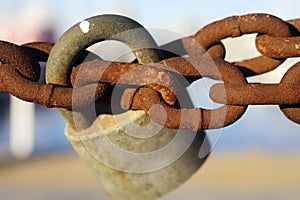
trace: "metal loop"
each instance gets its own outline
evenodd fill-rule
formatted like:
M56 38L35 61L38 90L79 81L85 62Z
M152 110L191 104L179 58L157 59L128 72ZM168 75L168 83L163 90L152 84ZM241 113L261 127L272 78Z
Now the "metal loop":
M71 67L77 56L90 45L108 39L121 41L128 45L132 49L138 60L141 64L147 63L156 62L163 58L161 54L157 49L157 45L151 35L139 24L133 20L126 17L115 15L100 15L84 20L81 22L76 24L63 34L53 48L49 56L47 65L46 78L48 83L50 83L67 86L70 85L70 81L69 77L71 72ZM136 32L130 32L133 34L122 34L120 38L118 34L132 29L136 29Z
M27 51L35 57L38 61L42 62L46 62L49 56L49 54L54 45L54 43L46 42L30 42L32 43L27 43L22 45L21 47L26 51Z
M156 91L148 88L141 88L137 91L132 91L132 89L127 89L127 90L122 97L122 102L121 104L124 109L142 109L146 111L154 121L168 128L177 129L190 129L195 131L219 128L230 125L239 119L247 109L247 106L235 106L225 105L216 109L210 110L199 108L187 109L183 108L179 109L173 108L161 101ZM194 65L202 77L210 77L216 79L222 80L226 83L233 83L246 84L246 80L242 73L231 64L224 65L224 61L222 64L216 66L218 70L214 70L212 66L204 64L200 65ZM154 108L152 107L157 104L161 105L165 110L167 114L166 116L161 116L161 112L157 110L159 107Z
M299 20L291 20L287 22L291 30L291 35L276 36L267 34L265 35L258 35L255 40L258 51L262 54L269 57L276 58L283 58L296 57L300 56L300 47L299 24Z
M216 84L211 88L210 92L210 96L214 102L221 103L231 105L269 105L267 104L275 105L279 104L281 109L285 116L296 123L300 124L300 62L298 62L289 69L284 76L279 84L261 84L257 83L251 84L233 84L229 83L221 84Z
M294 37L274 37L267 35L261 35L256 38L256 44L257 48L263 55L274 58L282 58L299 57L300 55L300 36Z
M160 92L163 98L167 103L171 105L175 104L176 100L175 92L179 89L177 81L171 73L165 70L160 69L156 64L147 65L143 65L135 63L125 63L105 61L98 59L94 59L94 60L86 62L78 66L72 71L71 78L71 82L74 87L80 87L88 84L99 83L125 84L130 85L143 86L147 86L152 88ZM80 72L80 75L77 74ZM101 77L98 75L101 74Z
M299 104L300 99L300 95L298 95L297 98L298 102L297 104L289 105L280 105L280 108L286 117L296 123L300 124L300 102ZM298 83L298 87L295 90L299 91L300 75L300 62L298 62L290 68L289 69L285 74L281 81L281 84L289 84Z
M50 43L34 43L26 44L20 47L6 42L0 42L0 49L6 47L10 53L14 53L14 55L18 55L17 60L12 60L15 58L5 57L6 54L1 54L2 58L5 62L1 64L0 71L0 91L5 92L9 92L13 95L23 100L44 105L46 107L58 107L62 106L68 109L72 102L70 97L72 97L72 88L59 88L51 84L45 84L36 82L39 78L33 69L39 68L38 61L43 61L47 60L47 54L50 50L53 45Z
M81 22L76 24L62 35L51 51L47 64L46 73L46 79L47 83L51 83L66 86L70 85L70 77L72 64L75 62L77 57L89 46L95 43L109 39L112 40L116 40L126 43L133 51L133 52L140 63L147 63L156 62L162 59L162 53L157 49L157 45L151 35L138 23L133 20L126 17L115 15L100 15L84 20ZM75 126L72 113L64 109L59 109L66 120L71 126ZM99 93L96 95L104 95L108 84L98 84L97 89ZM85 127L89 126L93 119L87 119L83 118L84 123L79 126ZM120 34L134 29L136 30L124 34ZM78 100L75 95L74 103ZM90 92L87 96L91 96ZM93 99L95 98L89 98L89 100Z
M193 36L185 38L182 41L183 45L190 56L194 57L201 56L208 48L214 44L219 42L223 39L230 37L237 37L246 34L257 33L283 37L291 36L295 31L289 24L282 20L274 16L266 14L247 14L249 15L238 16L234 16L223 19L212 23L206 26L201 29ZM267 72L274 69L281 64L284 60L273 59L265 56L261 56L256 58L234 63L234 65L240 69L245 76L251 76Z
M208 54L203 55L201 58L197 59L178 57L171 58L162 60L162 61L148 65L143 65L135 63L125 63L105 61L98 59L82 63L73 70L71 74L71 82L73 86L80 87L89 84L100 83L127 84L129 85L146 86L153 88L161 94L163 98L168 104L173 105L176 101L175 93L184 86L179 84L175 77L178 74L188 79L191 77L195 80L201 77L201 76L197 68L202 68L201 70L209 66L213 68L215 64L211 59L212 55L215 59L219 58L219 60L224 58L224 48L222 44L218 44L213 46L208 50ZM216 62L216 64L220 66L222 62ZM80 76L77 75L80 70ZM100 73L102 77L98 77ZM196 65L196 67L192 65Z
M204 27L198 31L195 35L188 38L183 39L183 44L185 48L190 55L197 56L201 55L209 47L213 44L220 41L225 38L230 37L236 37L240 36L244 34L257 33L263 33L274 36L278 36L283 37L292 35L292 31L287 23L280 19L274 16L266 14L248 14L246 15L229 17L212 23ZM191 43L189 39L195 40L197 43ZM199 46L203 47L202 53L199 50Z
M40 67L38 61L31 55L26 53L20 46L4 41L0 41L0 62L3 64L15 65L13 66L24 76L29 79L33 81L38 81L38 80L40 76Z
M40 86L34 81L38 81L40 74L40 67L38 61L29 53L24 50L23 47L4 41L0 41L0 59L1 63L0 72L0 92L9 92L13 95L25 101L36 102L37 95L40 88ZM42 101L38 101L38 103L42 103Z
M300 85L298 82L294 83L283 83L277 84L262 84L258 83L240 84L229 84L231 83L223 84L216 84L211 88L210 92L210 96L212 100L218 103L221 103L229 105L275 105L279 104L281 105L299 104L300 102L299 95L300 97L300 91L299 89Z
M285 61L285 59L276 59L265 56L260 56L250 59L248 59L232 63L244 74L244 76L248 77L257 75L265 73L275 69Z

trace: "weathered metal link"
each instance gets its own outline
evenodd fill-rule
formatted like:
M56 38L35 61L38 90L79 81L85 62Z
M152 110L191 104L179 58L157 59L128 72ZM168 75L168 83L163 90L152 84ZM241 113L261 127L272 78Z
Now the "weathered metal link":
M265 73L275 69L285 61L285 59L275 59L264 56L261 56L254 58L236 62L232 63L238 68L239 68L246 77L253 76Z
M201 55L212 45L219 42L223 39L230 37L237 37L246 34L257 33L262 34L264 33L273 36L279 36L284 37L291 36L295 33L295 29L291 28L289 24L278 18L274 16L266 14L247 14L249 15L238 16L234 16L223 19L212 23L206 26L201 29L193 36L182 39L182 43L189 55L193 57ZM274 69L284 61L270 58L265 56L260 57L251 59L235 63L235 65L241 69L245 76L251 76L267 72Z
M284 114L291 120L299 124L300 124L300 62L298 62L288 70L284 76L279 84L229 84L231 83L223 84L216 84L211 87L210 92L210 96L212 100L218 103L233 105L269 105L267 104L279 105Z
M183 108L179 109L173 108L162 102L155 91L151 91L151 89L142 88L136 92L131 89L123 94L121 105L125 109L135 109L133 110L141 109L145 110L150 116L152 120L168 128L177 129L185 129L187 128L196 131L207 129L212 129L219 128L230 125L239 119L243 115L246 110L247 106L237 106L225 105L216 109L210 110L199 108L187 109ZM246 80L242 73L229 63L226 66L222 61L222 65L217 66L217 71L214 67L207 65L200 67L196 64L198 72L201 76L210 77L216 79L222 80L226 83L246 84ZM159 105L165 109L167 115L162 115L161 107L154 106Z
M201 73L216 79L220 79L224 78L214 71L219 69L221 74L224 74L223 70L227 68L222 67L231 65L223 60L222 52L219 45L212 50L213 51L216 58L213 62L209 54L205 54L198 58L182 57L176 57L163 60L157 63L154 63L150 65L143 65L135 63L125 63L104 61L99 59L83 63L75 68L72 72L71 77L71 82L74 87L78 87L89 84L96 83L104 83L123 84L143 86L148 86L160 92L163 98L168 104L172 105L176 102L175 92L182 87L175 78L176 74L186 77L191 77L195 80L201 77ZM240 75L235 78L239 79Z
M103 83L122 84L126 84L142 86L147 86L152 88L160 92L163 98L167 103L172 105L176 103L176 98L175 94L179 87L177 82L171 74L170 72L160 69L150 65L142 65L135 63L127 63L111 62L105 61L98 59L94 59L94 60L86 62L78 66L72 71L71 78L71 82L74 87L78 87L89 84L94 83Z
M7 64L2 64L0 70L0 91L9 91L13 95L25 101L31 102L43 105L49 108L54 107L63 108L70 109L68 110L74 109L72 106L72 98L73 88L68 88L55 85L51 84L43 84L31 81L27 79L21 74L16 70L16 66ZM89 89L90 85L86 85L79 89L82 95L79 99L76 99L77 104L75 106L83 107L93 103L92 100L95 94L90 94ZM97 88L96 93L96 99L98 94L101 94L101 88Z
M291 20L287 20L287 24L288 23L298 30L299 33L300 31L300 19L293 19Z
M257 48L263 55L274 58L282 58L295 57L299 57L300 55L300 44L299 23L300 25L299 20L294 20L290 21L286 21L290 24L291 29L294 30L292 35L288 37L289 36L285 36L279 37L280 36L263 35L258 35L256 38L256 46Z
M9 92L13 95L23 100L36 103L41 104L47 107L57 107L58 104L55 102L60 102L64 97L60 94L66 94L66 92L56 92L62 89L57 89L51 84L41 84L35 82L39 79L40 67L37 61L47 61L47 56L47 51L44 47L50 47L51 49L52 44L48 43L34 43L26 44L20 47L16 45L9 43L1 41L0 44L0 48L3 52L3 55L1 51L1 61L5 61L1 64L0 71L0 91ZM69 93L71 97L72 94L72 88L69 88ZM10 54L11 52L10 56L7 56L6 51L7 49ZM42 52L43 48L46 51L46 52ZM11 56L18 56L12 58Z
M236 37L240 36L244 34L257 33L262 33L278 37L288 37L293 35L293 31L290 27L288 23L274 16L266 14L249 14L241 16L234 16L223 19L212 23L206 26L201 29L193 36L183 39L183 44L185 48L190 56L198 56L202 54L213 44L220 41L225 38L232 37Z
M300 97L299 93L300 87L299 85L300 81L300 62L299 62L294 65L287 71L282 79L280 84L293 84L291 85L297 84L298 86L299 87L294 89L297 90L293 92L297 93L298 91L298 95L296 99L298 100L298 103L291 105L280 105L281 110L287 118L291 120L296 123L300 124Z
M187 129L185 128L191 129L195 131L202 130L202 111L200 108L196 109L179 109L173 108L167 105L163 102L158 94L155 90L148 88L141 88L136 91L133 89L126 89L124 93L122 99L132 101L129 105L128 102L122 102L121 106L122 105L124 109L129 108L127 109L140 110L145 110L149 115L152 120L160 124L165 127L173 129Z
M9 92L13 95L25 101L36 103L43 105L46 107L54 107L65 108L71 110L72 108L72 98L73 88L62 87L57 85L49 84L37 83L38 77L34 77L33 81L31 77L27 77L27 72L37 65L39 61L47 61L48 55L53 45L52 43L29 43L21 46L21 47L5 42L0 42L0 48L9 48L9 52L15 51L19 57L26 61L22 65L21 61L16 62L10 58L4 57L5 62L1 64L0 71L0 91L5 92ZM91 86L87 85L79 89L83 96L76 100L77 103L74 108L87 106L92 103L92 98L96 95L96 99L101 97L97 97L102 93L102 88L98 87L96 89L95 94L90 94ZM7 54L0 54L3 56Z
M30 43L27 43L22 45L22 49L29 51L30 54L34 55L37 60L41 62L47 62L47 60L49 56L49 54L54 45L54 43L46 42L34 42Z
M246 77L260 74L268 72L274 69L284 62L285 59L276 59L270 58L266 56L261 56L254 58L245 60L233 63L236 67L238 67ZM198 56L202 54L202 47L193 40L190 40L191 36L186 38L179 39L161 46L159 48L163 50L164 55L164 59L173 58L177 56L190 55ZM225 48L221 41L213 44L207 49L207 53L212 59L225 58ZM181 67L184 68L180 70L177 68L176 70L183 74L181 71L185 71L185 67ZM197 50L198 47L199 55L196 53L190 54ZM184 46L191 49L189 53L187 51ZM220 30L224 27L218 27ZM197 46L197 48L194 47Z
M153 63L150 65L143 65L135 63L125 63L104 61L99 59L83 63L74 69L71 74L71 82L73 86L79 87L83 85L94 83L103 83L124 84L144 86L148 86L160 92L163 98L168 104L173 105L177 99L174 95L181 87L176 80L173 73L177 73L181 76L187 77L193 77L193 80L200 78L199 70L202 71L210 65L212 70L215 64L219 65L224 63L220 60L224 58L224 52L223 45L218 44L209 49L209 55L205 54L199 59L195 59L179 57L176 57L163 60L157 63ZM210 56L219 57L220 59L214 63L212 61ZM212 74L213 72L206 71L207 74Z
M274 37L267 35L261 35L256 38L256 44L257 48L260 52L261 53L266 56L276 58L299 57L300 55L300 36L296 37Z
M182 38L163 45L158 48L162 50L163 50L164 58L165 59L171 58L173 57L180 56L189 55L184 46L183 47L183 42L184 38ZM206 53L210 55L213 58L225 58L225 49L224 45L220 42L214 44L209 48L208 48Z
M0 62L3 64L9 64L14 65L19 72L27 78L31 80L36 81L39 79L40 75L40 67L37 60L31 55L26 53L20 46L4 41L0 41Z
M254 83L244 84L216 84L212 86L210 92L210 96L212 100L218 103L230 105L266 105L283 104L287 105L296 104L300 104L300 83L296 82L296 83L267 84Z
M2 64L0 68L0 90L6 92L10 91L9 92L13 95L25 101L27 101L41 104L46 105L48 105L50 94L48 97L46 94L52 93L53 86L41 84L39 84L30 80L29 80L20 74L16 68L17 68L17 66L9 64Z

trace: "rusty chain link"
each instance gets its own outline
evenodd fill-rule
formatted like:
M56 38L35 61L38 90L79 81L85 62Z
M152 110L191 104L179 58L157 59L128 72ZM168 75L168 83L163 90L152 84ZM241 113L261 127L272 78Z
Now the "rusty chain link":
M285 74L280 83L274 84L248 83L245 77L261 74L272 70L283 63L285 59L292 57L300 57L300 19L284 21L274 16L266 14L249 14L241 16L233 16L209 24L199 30L195 35L180 39L159 47L163 53L164 59L150 64L126 63L105 61L96 56L93 60L82 62L87 52L80 52L70 77L70 85L66 84L62 85L38 83L40 72L39 62L46 62L54 44L43 42L30 43L19 46L5 41L0 41L0 92L8 92L17 97L26 101L37 103L49 107L65 108L69 110L76 110L91 104L95 101L110 102L108 85L121 84L129 88L124 90L120 103L122 109L145 110L154 121L169 128L178 129L191 129L195 131L223 127L235 122L244 114L248 105L269 104L280 105L281 109L288 119L300 124L300 62L291 67ZM188 85L182 85L179 77L184 77L190 83L203 77L207 77L223 81L212 86L210 90L210 97L214 101L225 105L219 108L211 110L199 108L183 108L178 105L177 92ZM221 40L230 37L236 37L253 33L257 34L255 42L258 50L262 55L258 57L233 63L224 60L226 52ZM161 114L160 108L152 105L161 105L166 112L166 116ZM72 94L74 87L81 95L74 98ZM91 85L99 85L93 93L89 92ZM176 53L169 52L170 47L176 47Z

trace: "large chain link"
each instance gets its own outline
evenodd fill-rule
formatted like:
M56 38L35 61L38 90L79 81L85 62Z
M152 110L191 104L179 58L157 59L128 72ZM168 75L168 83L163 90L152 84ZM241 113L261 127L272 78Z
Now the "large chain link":
M70 77L71 85L62 85L38 83L40 72L39 61L46 62L49 54L54 44L42 42L31 43L20 46L0 40L0 91L9 93L23 100L40 104L49 107L65 108L69 110L76 110L92 104L96 101L109 102L108 88L103 88L103 83L110 84L122 84L136 87L125 89L120 104L123 109L145 110L154 121L166 127L175 129L182 128L188 128L195 131L207 129L224 127L235 122L244 114L248 105L269 104L279 105L284 114L291 120L300 124L300 62L291 67L286 73L279 84L271 84L247 83L246 77L261 74L273 70L288 58L300 56L300 19L284 21L274 16L266 14L249 14L247 15L229 17L207 25L199 30L195 35L175 41L160 47L164 55L164 60L149 65L133 63L111 62L105 61L99 58L83 62L78 59ZM224 104L221 108L210 110L199 108L182 108L177 106L176 91L185 87L178 80L178 75L185 77L190 83L202 77L208 77L225 82L216 84L210 89L210 97L216 102ZM236 37L257 32L256 43L256 48L263 55L255 58L232 63L224 60L226 52L221 40L230 37ZM159 103L166 111L166 119L160 114L159 109L153 109ZM88 92L91 85L100 84L95 93ZM72 100L72 93L74 88L81 94L78 98ZM171 46L176 46L177 55L168 51ZM84 56L87 52L81 52L79 56ZM101 79L95 74L102 74ZM217 70L210 65L216 65ZM130 76L124 75L130 72Z

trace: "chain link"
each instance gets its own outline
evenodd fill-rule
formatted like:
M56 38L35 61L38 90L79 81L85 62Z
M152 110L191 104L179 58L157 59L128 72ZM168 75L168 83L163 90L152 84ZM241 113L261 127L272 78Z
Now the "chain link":
M95 59L83 62L85 55L90 52L77 52L79 57L75 63L75 67L70 76L70 84L61 85L37 82L40 75L40 67L38 62L46 62L54 44L43 42L30 43L20 46L0 40L0 92L8 92L23 100L40 104L49 107L65 108L69 110L77 110L98 101L110 103L109 85L122 84L128 88L124 90L120 103L122 109L144 110L148 113L152 120L169 128L177 129L186 128L196 131L200 130L224 127L237 121L244 113L249 105L267 104L280 105L281 109L288 119L300 124L300 62L291 67L286 73L279 84L273 84L247 83L246 77L261 74L272 70L284 62L287 58L300 56L300 19L284 21L274 16L266 14L250 14L241 16L233 16L212 23L200 29L195 35L180 39L159 47L162 51L164 59L155 63L147 64L113 62L105 61L95 55ZM199 108L182 108L178 105L176 93L188 86L180 81L180 77L184 77L190 83L203 77L208 77L225 82L216 84L210 89L210 97L214 101L225 105L217 109L210 110ZM258 57L233 63L224 60L226 52L221 40L230 37L236 37L257 32L255 43L258 50L262 55ZM153 105L160 105L166 110L166 116L162 115L158 107ZM74 87L80 95L72 96ZM97 85L95 93L90 91L95 85ZM176 53L172 53L171 49L176 47Z

